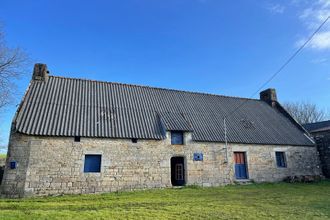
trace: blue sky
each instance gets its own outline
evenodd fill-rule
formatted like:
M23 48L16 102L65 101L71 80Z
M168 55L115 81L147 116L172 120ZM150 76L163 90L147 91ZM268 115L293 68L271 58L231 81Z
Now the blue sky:
M249 97L265 81L276 71L297 48L330 13L330 0L309 1L299 0L274 1L248 0L233 1L207 0L175 0L79 1L73 0L43 1L39 0L29 1L3 0L0 9L0 20L4 26L8 45L21 47L27 52L32 60L30 69L32 73L33 63L40 62L47 64L51 74L65 76L154 86L235 96ZM305 100L313 102L322 108L330 110L330 21L303 52L267 86L276 88L280 102ZM0 117L1 143L7 143L10 124L17 106L10 106ZM31 77L30 73L19 82L17 91L21 96L25 90Z

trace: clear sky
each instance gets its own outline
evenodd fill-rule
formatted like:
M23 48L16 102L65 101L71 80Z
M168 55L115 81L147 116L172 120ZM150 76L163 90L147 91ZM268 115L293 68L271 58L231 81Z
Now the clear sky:
M330 13L330 0L287 0L283 1L241 0L234 1L216 0L129 0L87 1L81 0L33 1L1 0L0 20L4 25L7 43L11 46L19 46L27 52L32 60L30 68L32 73L33 63L38 62L47 64L51 74L65 76L154 86L235 96L249 97L256 89L276 71L297 48ZM330 109L330 21L303 52L267 86L276 88L280 102L306 100L316 103L319 107ZM0 126L1 138L0 143L7 143L10 124L17 106L11 106L2 113ZM29 82L31 74L19 82L17 91L21 97Z

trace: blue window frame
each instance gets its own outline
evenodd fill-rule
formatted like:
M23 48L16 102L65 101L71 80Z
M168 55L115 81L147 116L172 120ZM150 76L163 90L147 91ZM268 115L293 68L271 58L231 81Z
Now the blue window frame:
M183 133L182 131L172 131L171 134L171 144L174 145L182 145L184 144L184 140Z
M275 152L276 158L277 167L279 167L283 168L287 167L285 155L285 152Z
M84 171L85 173L92 172L100 172L101 166L101 155L85 155Z

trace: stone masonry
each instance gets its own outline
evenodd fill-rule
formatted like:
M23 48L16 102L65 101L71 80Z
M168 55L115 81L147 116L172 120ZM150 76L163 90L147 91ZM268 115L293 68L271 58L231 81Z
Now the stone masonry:
M330 178L330 130L328 130L328 131L312 133L316 142L318 151L320 155L320 158L322 170L325 177Z
M3 177L3 173L4 171L6 158L0 158L0 185Z
M87 138L82 137L80 142L74 142L74 137L58 137L32 136L15 133L11 135L7 159L6 163L17 161L17 169L10 169L7 164L1 187L2 193L9 197L43 196L48 195L89 193L100 193L124 190L171 187L171 169L170 159L174 156L181 156L185 157L186 185L216 186L235 182L233 154L234 151L246 152L249 179L258 182L268 182L279 181L289 175L320 175L319 161L316 147L259 145L245 144L229 144L227 150L223 143L195 142L191 140L191 133L185 133L185 145L171 145L170 133L166 132L168 137L164 140L139 140L135 144L129 139ZM101 173L84 173L84 154L102 154ZM285 151L287 156L287 168L276 168L275 151ZM197 152L203 153L204 157L203 161L193 161L193 154Z

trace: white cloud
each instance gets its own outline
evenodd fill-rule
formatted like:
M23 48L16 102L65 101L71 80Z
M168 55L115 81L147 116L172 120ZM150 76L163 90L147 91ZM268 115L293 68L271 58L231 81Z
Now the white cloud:
M267 7L268 10L274 14L280 14L284 13L285 9L286 8L282 5L278 4L269 4Z
M311 63L316 64L321 64L326 63L330 60L327 58L319 58L311 60Z
M309 33L309 34L317 28L326 18L330 16L330 0L319 0L314 3L308 7L304 9L300 15L300 18L306 27ZM312 49L321 50L323 50L330 49L330 22L328 19L328 21L323 27L321 31L322 32L317 33L312 40L307 46ZM303 37L296 42L296 45L301 45L306 39L306 37Z
M324 32L317 33L313 38L307 45L309 48L317 50L325 50L330 49L330 31L322 31ZM307 39L308 38L301 38L296 42L296 46L299 47L305 43Z
M320 50L325 49L330 49L330 31L327 31L323 32L316 34L312 40L309 45L311 48Z
M329 7L330 5L330 0L319 0L319 2L323 4L325 7Z

